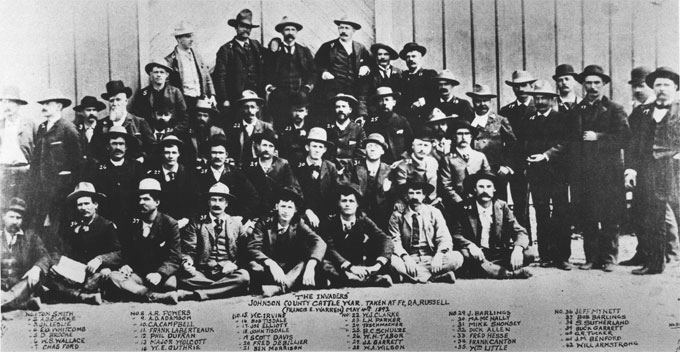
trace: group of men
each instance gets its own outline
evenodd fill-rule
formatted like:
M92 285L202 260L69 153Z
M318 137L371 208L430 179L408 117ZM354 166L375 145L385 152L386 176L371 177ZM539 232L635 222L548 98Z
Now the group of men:
M305 287L390 286L395 282L455 282L456 276L512 279L532 276L524 267L540 257L540 266L571 270L571 237L574 228L583 234L586 263L579 268L612 271L616 261L620 220L625 210L625 188L634 189L634 227L639 243L636 256L625 264L642 266L634 274L658 274L677 256L677 221L680 217L680 111L678 74L665 66L653 71L636 67L629 81L639 102L628 119L622 106L603 95L610 78L599 65L586 66L580 74L567 64L557 66L553 78L557 85L517 70L507 82L518 98L495 113L490 86L478 83L467 94L473 103L452 94L459 82L450 70L438 72L421 67L426 47L408 42L399 53L385 44L372 44L370 51L351 38L361 25L346 18L336 21L340 38L323 44L315 56L295 39L304 26L286 17L274 28L283 35L283 46L276 52L249 38L253 14L245 9L227 23L236 29L236 37L219 49L213 75L192 47L193 31L183 22L174 33L178 44L170 55L145 66L151 84L134 93L121 81L108 81L101 96L109 105L107 117L98 118L107 105L90 95L81 100L75 125L61 116L72 101L56 90L48 90L39 102L45 121L36 127L18 111L27 103L16 88L8 87L1 94L3 118L0 122L0 171L2 175L2 309L38 309L42 298L101 304L102 298L153 301L175 304L180 300L202 300L258 292L270 296ZM529 196L536 211L536 238L530 233ZM66 274L73 261L80 263L80 275ZM402 72L390 63L400 57L408 68ZM582 84L585 96L579 99L577 83ZM513 205L508 206L508 184Z

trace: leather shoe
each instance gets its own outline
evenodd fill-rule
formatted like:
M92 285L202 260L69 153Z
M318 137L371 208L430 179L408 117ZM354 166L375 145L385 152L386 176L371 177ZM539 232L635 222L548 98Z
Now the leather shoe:
M620 262L619 265L624 266L640 266L645 264L645 261L640 254L635 254L631 259L624 261Z
M433 282L446 283L455 283L456 279L454 272L450 271L443 273L436 276L432 276L429 281Z
M540 261L539 266L543 268L547 268L551 267L556 266L556 263L555 263L551 261L545 260L547 261Z
M647 266L644 266L644 267L637 269L632 270L631 273L635 275L644 275L659 274L663 272L663 269L653 269Z
M574 267L572 264L567 261L557 261L559 262L555 262L555 267L562 270L567 271L571 271Z
M389 275L377 275L373 280L373 284L378 287L391 287L393 283L392 280Z
M586 263L580 266L579 267L580 270L589 270L593 269L594 265L592 262L586 262Z
M153 292L148 294L147 297L150 302L164 303L165 304L174 305L178 304L179 298L178 300L178 295L176 291L172 291L165 293L159 293Z
M614 271L615 264L611 263L606 263L602 265L601 270L605 272L610 272Z
M96 293L81 293L79 296L80 300L84 303L95 305L100 305L103 303L101 295L102 294L98 292Z

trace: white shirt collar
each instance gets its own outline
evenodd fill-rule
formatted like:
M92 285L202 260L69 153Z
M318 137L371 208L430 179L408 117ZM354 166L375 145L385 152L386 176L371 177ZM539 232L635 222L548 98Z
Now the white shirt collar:
M179 164L175 164L171 169L166 169L165 166L163 166L161 167L164 174L166 176L169 174L167 173L173 172L177 173L179 168Z
M489 111L485 114L480 116L475 114L475 118L473 120L471 124L474 127L481 126L479 127L484 127L487 125L489 117L490 117L490 111Z
M109 160L112 165L118 167L123 165L125 160L126 159L122 159L119 161L115 161L111 159Z
M335 125L339 128L339 129L344 131L348 126L350 123L351 122L349 118L347 118L342 124L338 123L337 119Z

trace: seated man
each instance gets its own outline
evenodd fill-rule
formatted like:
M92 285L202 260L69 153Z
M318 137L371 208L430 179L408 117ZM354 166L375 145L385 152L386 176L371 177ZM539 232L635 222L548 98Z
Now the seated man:
M389 268L387 265L392 254L393 246L390 238L370 219L364 214L358 210L362 201L362 195L358 185L352 184L346 184L339 187L338 214L331 215L330 219L323 226L325 238L328 245L328 249L324 265L324 270L329 276L333 284L340 287L353 286L375 286L388 287L392 285L392 281L387 272Z
M46 273L50 263L50 258L40 237L31 231L22 229L23 217L26 212L26 202L19 198L12 198L3 210L2 225L2 245L0 245L1 265L1 308L3 312L15 309L22 309L39 310L41 303L40 297L34 296L34 291L38 288L42 273Z
M471 242L462 252L465 257L464 273L469 273L473 276L501 279L525 279L532 276L527 270L521 268L533 262L535 255L529 245L529 240L526 230L519 224L505 201L494 199L496 177L492 173L481 171L467 178L474 189L474 197L462 203L462 213L454 231L454 236L463 236Z
M170 304L177 304L178 298L176 290L177 282L175 274L180 265L180 242L179 227L177 221L167 215L160 213L158 209L160 204L161 186L156 179L146 178L139 183L138 192L138 202L140 210L140 217L132 219L123 233L127 235L125 239L123 253L123 266L117 271L110 273L110 279L114 286L122 293L126 293L139 300L151 302L160 302Z
M224 130L216 125L219 113L219 111L212 107L209 100L201 99L196 102L195 108L190 111L189 131L188 136L189 146L186 150L186 158L188 165L192 165L197 167L202 166L207 164L210 155L209 150L209 143L211 138L216 135L225 136Z
M350 181L358 185L364 199L362 206L366 215L378 225L381 229L386 230L388 221L392 210L391 205L387 199L387 194L391 188L391 182L388 177L390 172L390 166L380 160L388 147L385 139L380 133L372 133L363 142L362 146L366 151L366 159L361 161L356 162L350 173Z
M100 290L105 280L109 278L111 271L119 266L121 261L121 247L118 239L117 228L115 224L98 214L99 204L102 199L107 198L104 194L96 192L95 188L91 183L81 182L76 187L74 191L65 198L69 203L74 204L77 210L77 215L75 220L65 224L61 232L61 248L60 255L87 265L85 281L81 284L66 278L53 269L48 274L45 286L49 288L49 296L62 300L73 302L80 302L98 305L102 303Z
M250 266L251 275L256 285L262 285L262 292L265 297L287 292L300 286L307 287L315 287L317 282L315 269L317 264L322 261L327 246L325 242L303 222L299 218L297 211L301 203L301 197L297 192L291 189L285 189L278 195L274 215L261 218L256 225L248 244L248 251L251 259Z
M403 211L395 210L390 219L388 227L390 235L394 244L394 253L391 259L392 267L402 279L415 283L440 282L455 283L455 271L463 265L463 255L459 250L454 250L454 239L457 248L467 247L469 241L461 236L456 236L452 238L441 211L431 205L423 204L426 194L432 193L433 187L429 183L409 181L400 188L407 194L407 205Z
M179 299L192 298L198 300L215 299L239 294L246 293L250 279L249 274L245 269L240 269L239 265L243 261L246 237L246 229L240 216L229 216L225 211L230 202L235 200L228 187L221 183L217 183L209 189L209 213L203 215L192 221L182 231L182 263L183 271L180 277L179 287L190 291L179 290Z

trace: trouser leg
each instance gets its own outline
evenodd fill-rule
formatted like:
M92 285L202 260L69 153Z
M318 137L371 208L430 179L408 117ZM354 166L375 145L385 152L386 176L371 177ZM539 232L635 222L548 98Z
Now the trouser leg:
M217 280L212 280L208 278L203 274L198 272L190 278L180 280L180 285L184 288L196 292L201 300L222 298L234 295L240 293L246 293L250 279L250 274L244 269L239 269Z
M510 185L513 203L513 212L518 221L527 231L531 243L534 241L531 233L531 228L529 218L528 199L529 201L528 182L526 177L522 172L518 171L510 178Z
M667 242L666 255L667 259L673 259L677 260L680 259L680 247L678 231L678 223L679 219L677 213L674 209L673 203L667 203L666 215L665 220L667 228L667 236L666 234ZM677 207L679 203L675 202L675 207Z
M551 231L554 235L553 259L563 262L568 262L571 256L571 231L568 216L569 211L568 196L568 191L566 185L556 185L553 189L552 196L553 208L551 218Z
M556 236L551 227L550 198L549 185L548 185L537 180L530 184L531 193L533 201L533 206L535 210L537 227L535 239L538 241L538 250L541 261L548 262L555 260L554 251Z

